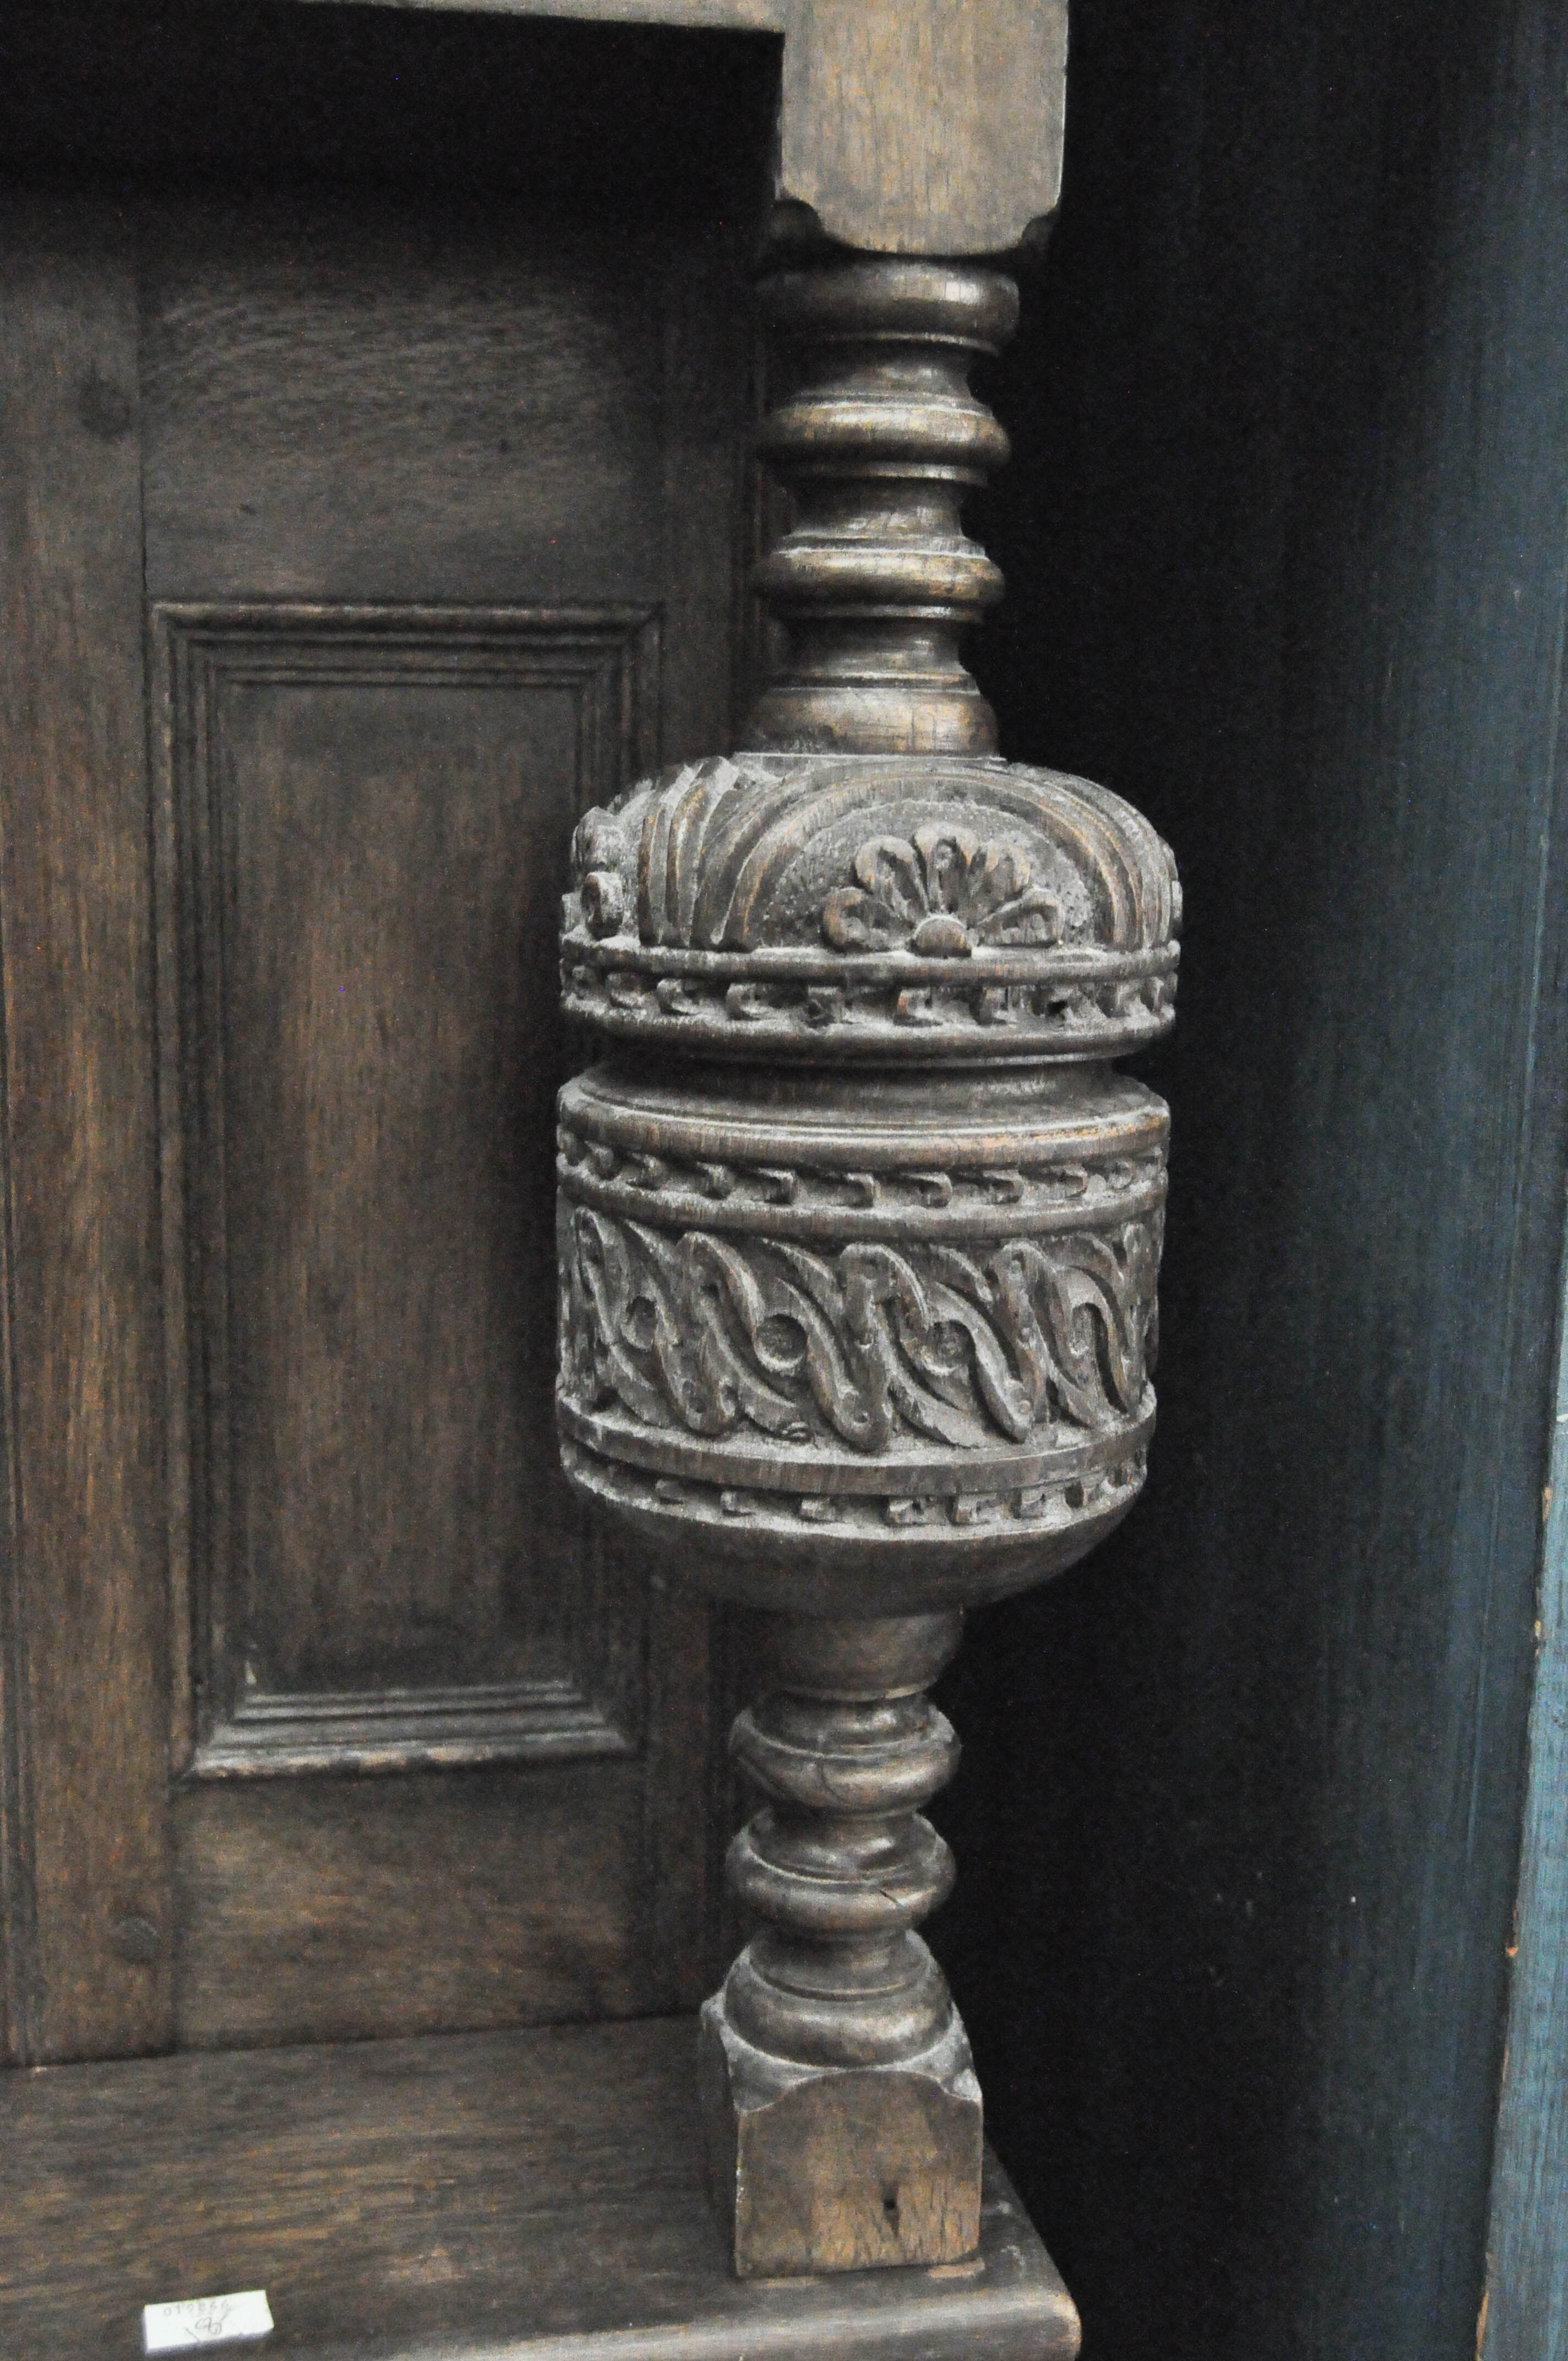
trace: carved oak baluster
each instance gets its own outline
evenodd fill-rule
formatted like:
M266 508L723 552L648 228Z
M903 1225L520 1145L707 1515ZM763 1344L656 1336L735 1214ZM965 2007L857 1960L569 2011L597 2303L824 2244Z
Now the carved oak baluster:
M789 662L751 718L749 749L649 780L579 828L562 949L566 1008L608 1037L611 1055L561 1094L561 1438L572 1481L716 1594L764 1611L756 1703L737 1723L733 1749L766 1801L730 1851L730 1876L760 1926L703 2015L703 2077L717 2193L740 2273L773 2274L962 2258L979 2237L981 2105L962 2027L917 1926L951 1881L948 1852L918 1814L955 1763L957 1741L923 1693L956 1645L964 1605L1031 1585L1081 1557L1137 1497L1153 1425L1152 1349L1168 1119L1161 1103L1107 1060L1159 1036L1172 1021L1179 896L1168 848L1128 805L1091 783L996 760L992 717L957 656L957 635L1001 588L959 520L960 494L1006 447L964 374L1012 325L1014 290L992 270L843 256L776 273L762 294L791 374L763 441L795 495L795 522L761 576L790 633Z

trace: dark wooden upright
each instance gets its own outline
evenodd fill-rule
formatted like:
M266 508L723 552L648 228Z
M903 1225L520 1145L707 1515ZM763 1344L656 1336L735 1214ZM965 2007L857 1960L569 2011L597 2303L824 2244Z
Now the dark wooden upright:
M731 1747L764 1804L729 1850L729 1880L758 1927L702 2016L701 2078L715 2194L742 2277L959 2261L980 2239L982 2104L962 2023L917 1926L952 1883L950 1852L919 1812L955 1767L955 1734L923 1693L959 1644L963 1609L1068 1567L1127 1513L1144 1480L1165 1173L1166 1108L1109 1064L1172 1022L1180 898L1169 851L1130 807L1089 782L999 762L992 715L959 657L959 636L1001 593L999 573L962 529L959 502L1007 447L966 374L1014 324L1016 291L999 271L914 257L856 257L818 243L766 275L760 294L784 390L762 426L762 448L793 495L794 522L758 574L789 645L736 753L668 770L580 823L563 948L566 1010L605 1036L609 1056L561 1096L561 1433L575 1486L712 1593L761 1609L756 1704L739 1718Z

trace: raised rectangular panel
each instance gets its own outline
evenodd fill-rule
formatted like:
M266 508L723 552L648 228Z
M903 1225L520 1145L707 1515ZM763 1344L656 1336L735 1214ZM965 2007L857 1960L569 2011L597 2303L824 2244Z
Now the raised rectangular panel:
M155 794L159 877L162 1113L177 1663L175 1760L197 1778L488 1763L629 1751L639 1741L641 1643L556 1472L551 1414L553 1098L562 1070L554 951L555 898L576 817L653 760L659 627L650 609L407 609L280 605L159 605L151 621L163 706Z

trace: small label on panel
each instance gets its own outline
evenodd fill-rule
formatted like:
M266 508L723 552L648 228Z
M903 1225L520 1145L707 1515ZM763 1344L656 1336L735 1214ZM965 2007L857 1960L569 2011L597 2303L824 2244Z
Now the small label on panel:
M175 2354L266 2337L275 2326L265 2290L258 2290L212 2297L145 2305L142 2313L142 2345L146 2356Z

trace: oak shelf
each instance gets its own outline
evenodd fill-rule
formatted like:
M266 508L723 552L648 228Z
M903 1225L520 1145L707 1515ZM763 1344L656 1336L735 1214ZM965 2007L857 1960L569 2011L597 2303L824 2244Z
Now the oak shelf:
M0 2348L11 2361L135 2356L142 2303L266 2287L278 2327L266 2345L223 2348L318 2361L1071 2361L1079 2332L1071 2300L995 2160L988 2156L981 2255L970 2264L741 2284L729 2276L707 2199L695 2099L695 2023L683 2018L41 2068L7 2076L0 2089Z

